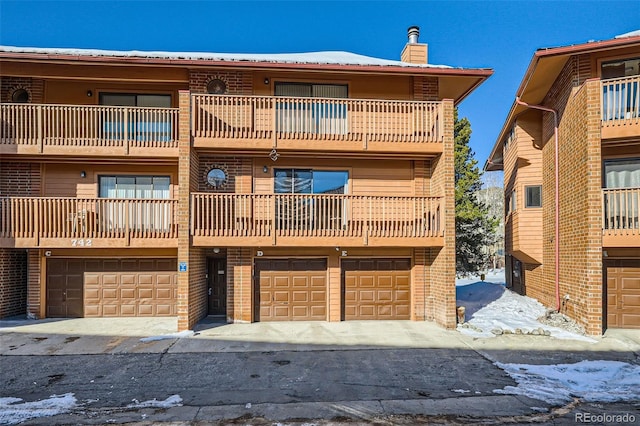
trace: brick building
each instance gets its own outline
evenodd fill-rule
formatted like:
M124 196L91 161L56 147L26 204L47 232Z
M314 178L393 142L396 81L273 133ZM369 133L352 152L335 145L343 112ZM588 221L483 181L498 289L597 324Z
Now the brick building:
M455 326L454 245L453 108L493 73L489 70L452 68L427 64L427 44L420 43L414 27L398 62L340 52L274 55L235 55L208 53L132 52L1 47L0 164L0 313L5 316L27 312L35 317L177 316L179 330L188 329L206 315L219 315L231 322L307 320L396 319L433 320L447 327Z
M577 320L592 334L601 334L607 328L640 328L640 232L638 206L640 191L640 33L634 32L610 40L539 50L535 52L518 90L513 104L486 165L485 170L504 170L506 263L508 285Z

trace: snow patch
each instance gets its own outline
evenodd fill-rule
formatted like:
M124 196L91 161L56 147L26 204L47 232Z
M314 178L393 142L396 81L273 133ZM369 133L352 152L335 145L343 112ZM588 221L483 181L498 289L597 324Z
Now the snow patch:
M466 393L470 393L471 392L470 390L458 389L452 389L452 392L464 394Z
M21 398L8 397L0 398L0 424L4 424L11 425L20 423L30 419L55 416L55 415L67 413L77 406L77 401L73 393L67 393L62 395L53 395L46 399L38 401L20 403Z
M263 54L228 53L190 52L146 51L125 51L90 49L20 47L13 46L0 46L0 51L14 53L30 53L56 55L63 55L93 57L120 57L151 58L169 60L204 60L228 62L238 62L310 64L352 65L365 66L390 66L420 68L453 68L449 66L429 64L414 64L400 61L383 59L342 51L328 51L297 53Z
M640 30L636 30L631 32L630 32L616 36L614 37L617 39L623 38L630 37L640 36Z
M186 331L164 335L153 336L149 337L141 338L140 341L143 342L148 342L180 338L189 337L194 335L194 331L190 330L186 330Z
M594 339L553 326L545 325L537 320L546 313L546 308L537 300L524 296L519 295L507 289L503 285L485 282L476 282L476 283L457 287L457 305L466 307L466 318L467 326L458 325L458 329L461 333L482 338L495 337L494 331L516 333L518 329L521 334L533 334L535 330L541 329L549 332L550 336L559 339L570 339L596 343Z
M495 393L521 395L544 401L551 404L558 405L569 402L576 398L580 398L587 402L602 402L637 401L640 397L640 366L617 361L583 361L573 364L541 365L494 363L502 369L518 383L517 387L509 386L502 389L494 390Z
M127 405L127 408L169 408L178 406L182 406L182 398L177 394L169 397L163 401L159 401L156 399L140 402L138 400L134 399L132 404Z

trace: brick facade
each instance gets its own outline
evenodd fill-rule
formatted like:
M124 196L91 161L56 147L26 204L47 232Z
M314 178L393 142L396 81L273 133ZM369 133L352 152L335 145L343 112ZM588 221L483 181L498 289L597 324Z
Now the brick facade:
M234 95L253 95L253 86L252 73L244 71L229 71L207 70L191 70L189 74L189 88L192 93L207 93L207 84L214 79L219 79L226 83L227 90L225 94Z
M26 313L27 299L27 254L26 250L0 248L0 318L3 318L15 315L21 315Z
M443 154L432 162L431 194L437 194L443 197L441 208L441 226L444 230L444 248L430 248L431 271L430 300L427 302L433 306L433 319L441 325L447 328L452 328L456 327L455 256L455 198L454 193L455 189L454 174L454 110L453 101L444 99L444 125Z
M42 79L38 79L26 77L16 77L4 76L0 78L0 102L12 103L13 101L12 97L15 91L19 89L25 89L29 95L28 103L43 103L44 99L44 82Z
M0 196L26 197L33 196L40 196L41 184L41 178L40 165L35 163L0 162Z

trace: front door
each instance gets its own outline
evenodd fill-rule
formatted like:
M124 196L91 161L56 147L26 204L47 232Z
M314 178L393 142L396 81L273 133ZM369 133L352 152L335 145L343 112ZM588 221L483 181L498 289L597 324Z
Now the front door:
M226 259L222 258L208 258L208 315L226 315L227 290L226 271Z
M83 293L85 262L83 259L61 259L49 258L47 261L47 269L46 316L50 318L72 318L84 316Z

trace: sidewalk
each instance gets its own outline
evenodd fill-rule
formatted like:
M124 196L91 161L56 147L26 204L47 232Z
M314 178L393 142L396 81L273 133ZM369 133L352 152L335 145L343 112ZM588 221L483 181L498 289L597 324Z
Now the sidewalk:
M227 324L215 318L207 318L197 324L193 332L175 333L177 319L173 318L82 318L58 320L36 320L12 319L0 321L0 355L68 355L146 353L197 353L332 350L355 350L384 348L474 349L493 361L508 362L532 361L532 355L540 354L539 363L576 359L571 354L580 354L582 359L596 357L600 359L634 360L640 353L640 330L608 330L604 336L595 338L596 343L573 340L561 340L544 336L505 335L483 339L474 338L452 330L446 330L430 322L392 321L306 322L286 322L239 324Z

